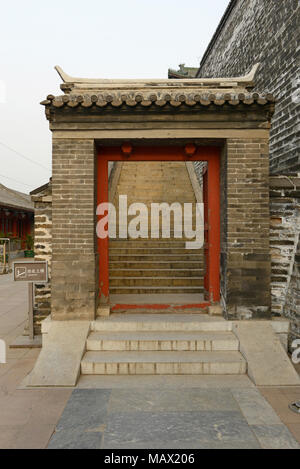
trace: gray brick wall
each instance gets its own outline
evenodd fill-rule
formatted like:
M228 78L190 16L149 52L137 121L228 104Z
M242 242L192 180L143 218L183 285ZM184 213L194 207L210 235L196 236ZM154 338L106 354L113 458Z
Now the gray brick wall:
M272 314L275 316L286 316L291 322L291 327L290 342L295 338L300 338L300 243L299 239L300 233L300 177L294 177L278 176L271 178L270 183L271 230L270 235L271 254L272 264L271 283L272 305Z
M272 120L270 147L270 157L271 173L276 174L300 171L300 123L299 119L300 105L300 75L299 70L300 50L299 46L300 34L300 0L233 0L233 8L229 16L223 25L212 47L202 61L198 75L202 77L244 75L257 61L262 63L257 75L255 89L261 92L266 91L272 92L277 99L276 110Z
M97 268L95 244L95 216L96 212L95 199L95 190L96 164L94 140L90 139L83 140L77 139L59 139L53 138L52 212L53 218L52 241L53 256L52 261L52 318L56 320L65 320L69 318L90 320L94 318L97 298Z
M34 241L35 261L47 261L48 265L48 284L35 284L34 319L34 324L35 334L41 334L41 322L51 313L51 274L52 252L52 186L50 181L47 187L31 197L34 203L35 210L34 229Z
M243 319L269 317L271 313L270 282L270 271L271 265L269 239L269 219L270 215L269 200L269 180L268 143L267 139L227 139L227 161L221 165L227 167L226 187L222 187L222 193L225 189L226 214L223 239L227 239L226 244L222 242L222 270L223 282L227 285L224 294L228 318Z

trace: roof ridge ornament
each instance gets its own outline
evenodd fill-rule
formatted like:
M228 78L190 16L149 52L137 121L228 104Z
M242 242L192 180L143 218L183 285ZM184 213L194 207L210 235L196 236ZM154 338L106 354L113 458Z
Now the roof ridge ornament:
M114 88L122 89L153 88L180 88L184 87L195 88L240 88L253 88L255 85L255 75L261 63L256 63L252 68L249 73L243 76L239 77L211 78L193 78L171 79L118 79L86 78L72 77L63 71L63 69L59 66L55 66L55 70L57 71L63 82L61 88L65 91L69 92L75 88L77 89Z

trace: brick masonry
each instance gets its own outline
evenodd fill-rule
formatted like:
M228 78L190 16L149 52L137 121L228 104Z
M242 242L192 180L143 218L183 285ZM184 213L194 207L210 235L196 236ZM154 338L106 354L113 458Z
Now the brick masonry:
M35 193L31 197L34 204L35 212L34 235L34 241L35 261L48 261L48 277L49 281L47 284L35 285L34 319L34 326L35 334L40 334L41 330L41 321L45 319L51 312L51 274L52 252L52 185L51 181L38 192L34 191Z
M270 257L269 234L269 184L268 141L264 139L229 139L222 153L221 166L221 290L223 307L228 318L244 319L269 317L271 311L270 286ZM200 181L202 172L202 163L196 162L195 169Z
M271 302L270 297L269 204L268 175L268 145L266 139L229 139L222 152L221 173L227 177L221 177L221 223L222 227L221 240L221 283L223 303L228 318L248 319L254 317L267 317L270 313ZM74 318L93 317L97 294L97 268L94 232L94 197L94 180L95 172L93 143L77 140L71 141L58 139L53 146L53 204L55 208L53 232L53 267L56 276L52 284L52 311L55 318L67 318L70 312ZM45 219L37 218L36 231ZM86 155L83 159L81 152Z
M291 322L291 328L290 341L296 338L300 338L300 242L299 238L300 230L300 177L295 177L280 176L276 177L272 177L270 183L270 193L271 225L270 236L272 267L271 287L272 301L272 314L275 316L286 316Z
M222 266L224 291L223 295L226 306L226 313L228 318L246 319L268 317L270 313L271 300L270 295L270 258L269 235L269 186L268 141L264 139L228 139L227 144L227 160L225 164L227 168L226 195L226 219L223 228L223 238L226 234L227 242L222 241Z
M267 144L270 122L274 107L273 98L254 95L252 99L246 99L240 88L225 89L223 84L217 85L216 92L207 99L206 89L201 83L194 85L195 99L191 100L191 87L180 89L180 93L165 94L165 83L159 92L156 84L140 83L142 90L138 95L134 90L136 83L132 82L133 90L125 92L119 82L109 84L109 95L105 83L82 96L70 93L75 85L63 83L63 90L71 94L60 97L49 96L43 102L53 135L53 171L52 192L53 196L52 265L51 292L52 300L51 310L53 319L94 319L99 295L98 266L96 239L96 208L95 199L97 191L95 145L121 145L128 140L135 146L137 141L165 145L182 145L183 156L185 143L192 142L197 145L215 145L222 147L221 176L222 206L221 214L222 230L222 296L228 318L267 318L271 315L270 284L268 168L268 151ZM240 94L236 100L237 89Z
M97 293L97 268L95 242L95 216L96 212L95 197L95 184L96 164L94 139L57 139L53 138L53 175L52 179L53 215L52 244L53 257L52 262L52 318L56 320L75 319L89 320L95 318L95 313Z
M289 344L293 339L300 338L300 237L300 178L295 176L277 176L270 179L270 236L271 258L271 309L273 318L283 316L291 321L291 332L289 338ZM232 250L228 260L226 245L227 228L227 218L224 204L227 196L227 186L226 179L223 179L221 188L222 200L222 220L221 271L223 300L229 301L230 294L226 294L228 279L233 275L243 276L241 265L247 274L252 268L252 281L261 282L261 276L256 274L256 267L260 261L260 267L268 268L269 263L266 259L260 260L261 251L258 255L256 261L245 259L245 253L236 252ZM51 236L52 218L52 187L50 183L47 188L32 197L35 204L35 251L37 260L47 260L49 264L49 276L51 281L52 240ZM40 322L50 313L51 305L51 283L45 286L37 286L35 294L35 332L40 333ZM251 301L246 308L244 296L240 305L230 307L229 316L232 310L241 317L252 316L251 307ZM226 172L227 164L227 153L224 149L222 156L221 165L222 173ZM231 157L237 157L237 153L233 153L234 142L231 142ZM253 143L239 141L238 145L252 145ZM263 249L268 249L268 243L264 241ZM237 271L234 261L239 266ZM260 289L252 283L252 287ZM258 145L264 145L263 141Z
M255 63L260 62L261 66L257 73L255 90L272 92L277 100L275 113L272 120L270 144L270 161L272 174L289 173L300 171L299 141L300 137L299 126L300 88L299 67L300 51L299 47L300 31L300 0L232 0L226 14L210 44L201 62L198 76L205 77L228 76L238 76L248 72Z

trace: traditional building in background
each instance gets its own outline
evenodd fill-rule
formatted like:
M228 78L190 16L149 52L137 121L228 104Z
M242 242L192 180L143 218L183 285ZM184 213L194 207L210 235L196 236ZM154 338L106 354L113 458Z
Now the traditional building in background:
M185 64L179 64L179 70L175 70L170 68L168 71L168 77L169 79L186 78L195 78L197 74L198 70L198 66L197 68L193 67L186 67Z
M34 214L34 206L29 195L10 189L0 183L0 237L7 237L11 239L11 250L12 256L18 256L21 251L26 248L26 239L27 235L31 235L33 232Z

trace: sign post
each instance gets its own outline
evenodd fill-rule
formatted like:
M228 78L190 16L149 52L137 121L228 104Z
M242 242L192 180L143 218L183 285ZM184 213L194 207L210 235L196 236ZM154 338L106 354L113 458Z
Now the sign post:
M34 338L34 330L33 311L33 282L29 282L28 285L28 292L29 312L29 325L28 323L29 329L29 336L30 340L33 340Z
M29 336L30 340L34 340L34 323L33 318L34 298L33 289L34 283L48 283L48 265L46 261L38 261L34 262L14 262L14 281L23 281L28 282L28 289L29 321Z

